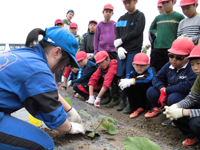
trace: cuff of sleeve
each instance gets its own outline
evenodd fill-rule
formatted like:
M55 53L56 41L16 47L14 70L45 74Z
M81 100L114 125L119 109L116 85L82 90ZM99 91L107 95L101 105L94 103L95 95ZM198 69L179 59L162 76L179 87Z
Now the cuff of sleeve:
M160 85L158 88L159 92L161 88L165 87L166 86ZM166 88L166 89L167 89L168 88Z
M103 86L106 90L110 88L104 85Z

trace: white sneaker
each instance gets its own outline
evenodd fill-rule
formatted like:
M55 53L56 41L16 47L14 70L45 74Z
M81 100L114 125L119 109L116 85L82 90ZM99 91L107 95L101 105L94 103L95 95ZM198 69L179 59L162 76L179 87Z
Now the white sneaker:
M74 97L76 97L76 99L79 95L77 92Z

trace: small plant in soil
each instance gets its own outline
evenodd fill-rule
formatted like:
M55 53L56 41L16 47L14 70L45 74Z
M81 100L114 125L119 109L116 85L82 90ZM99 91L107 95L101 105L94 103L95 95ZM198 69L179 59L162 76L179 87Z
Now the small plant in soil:
M103 132L100 133L107 133L113 135L117 134L118 132L118 130L116 130L114 124L118 123L117 122L116 120L110 117L104 116L105 115L100 115L92 116L85 111L84 110L80 110L79 113L86 117L88 117L92 125L93 131L87 135L90 137L94 137L96 133L97 134L101 132L97 132L97 129L101 126L103 126L106 130ZM97 127L95 127L92 121L92 117L96 117L97 118L99 123Z

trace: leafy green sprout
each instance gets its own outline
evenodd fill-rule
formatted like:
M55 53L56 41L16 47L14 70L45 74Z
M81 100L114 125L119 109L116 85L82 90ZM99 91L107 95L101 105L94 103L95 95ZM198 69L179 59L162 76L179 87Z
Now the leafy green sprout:
M94 137L96 133L97 134L100 132L97 132L97 130L101 125L107 130L103 132L101 133L108 133L112 135L114 135L118 133L119 131L115 129L114 123L115 125L117 122L116 120L110 117L104 116L105 115L100 115L92 116L85 111L84 110L80 110L79 113L86 117L88 117L92 125L93 130L94 131L88 134L89 137ZM92 117L100 118L102 119L98 120L99 123L97 127L95 127L92 121ZM106 122L104 121L107 120Z
M124 150L133 150L131 149L138 150L161 150L160 146L156 144L148 139L143 137L127 137L126 139L125 137L124 144Z

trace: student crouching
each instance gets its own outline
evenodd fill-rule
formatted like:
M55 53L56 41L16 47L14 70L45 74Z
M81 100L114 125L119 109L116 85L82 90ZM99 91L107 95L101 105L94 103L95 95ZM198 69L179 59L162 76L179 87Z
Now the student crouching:
M132 112L133 112L130 116L130 118L134 118L138 116L145 108L149 108L149 104L146 96L146 92L148 88L152 85L152 80L153 78L156 74L155 69L151 67L149 67L149 57L144 53L139 53L137 54L136 54L133 60L132 64L134 68L129 74L127 74L125 79L121 79L120 84L119 82L119 86L123 91L125 88L128 97L128 101Z
M91 104L94 104L94 106L99 107L100 107L100 103L102 105L108 104L106 106L107 108L111 108L118 105L119 103L119 89L117 84L118 78L116 75L117 73L117 60L115 59L111 60L108 53L105 51L101 51L97 53L95 57L95 60L99 67L97 70L91 77L88 84L89 86L89 92L90 96L88 101L87 102ZM102 77L103 79L103 84L101 89L96 98L95 100L94 95L93 93L94 89L94 88L98 83L101 79ZM102 101L101 99L104 94L104 98Z

